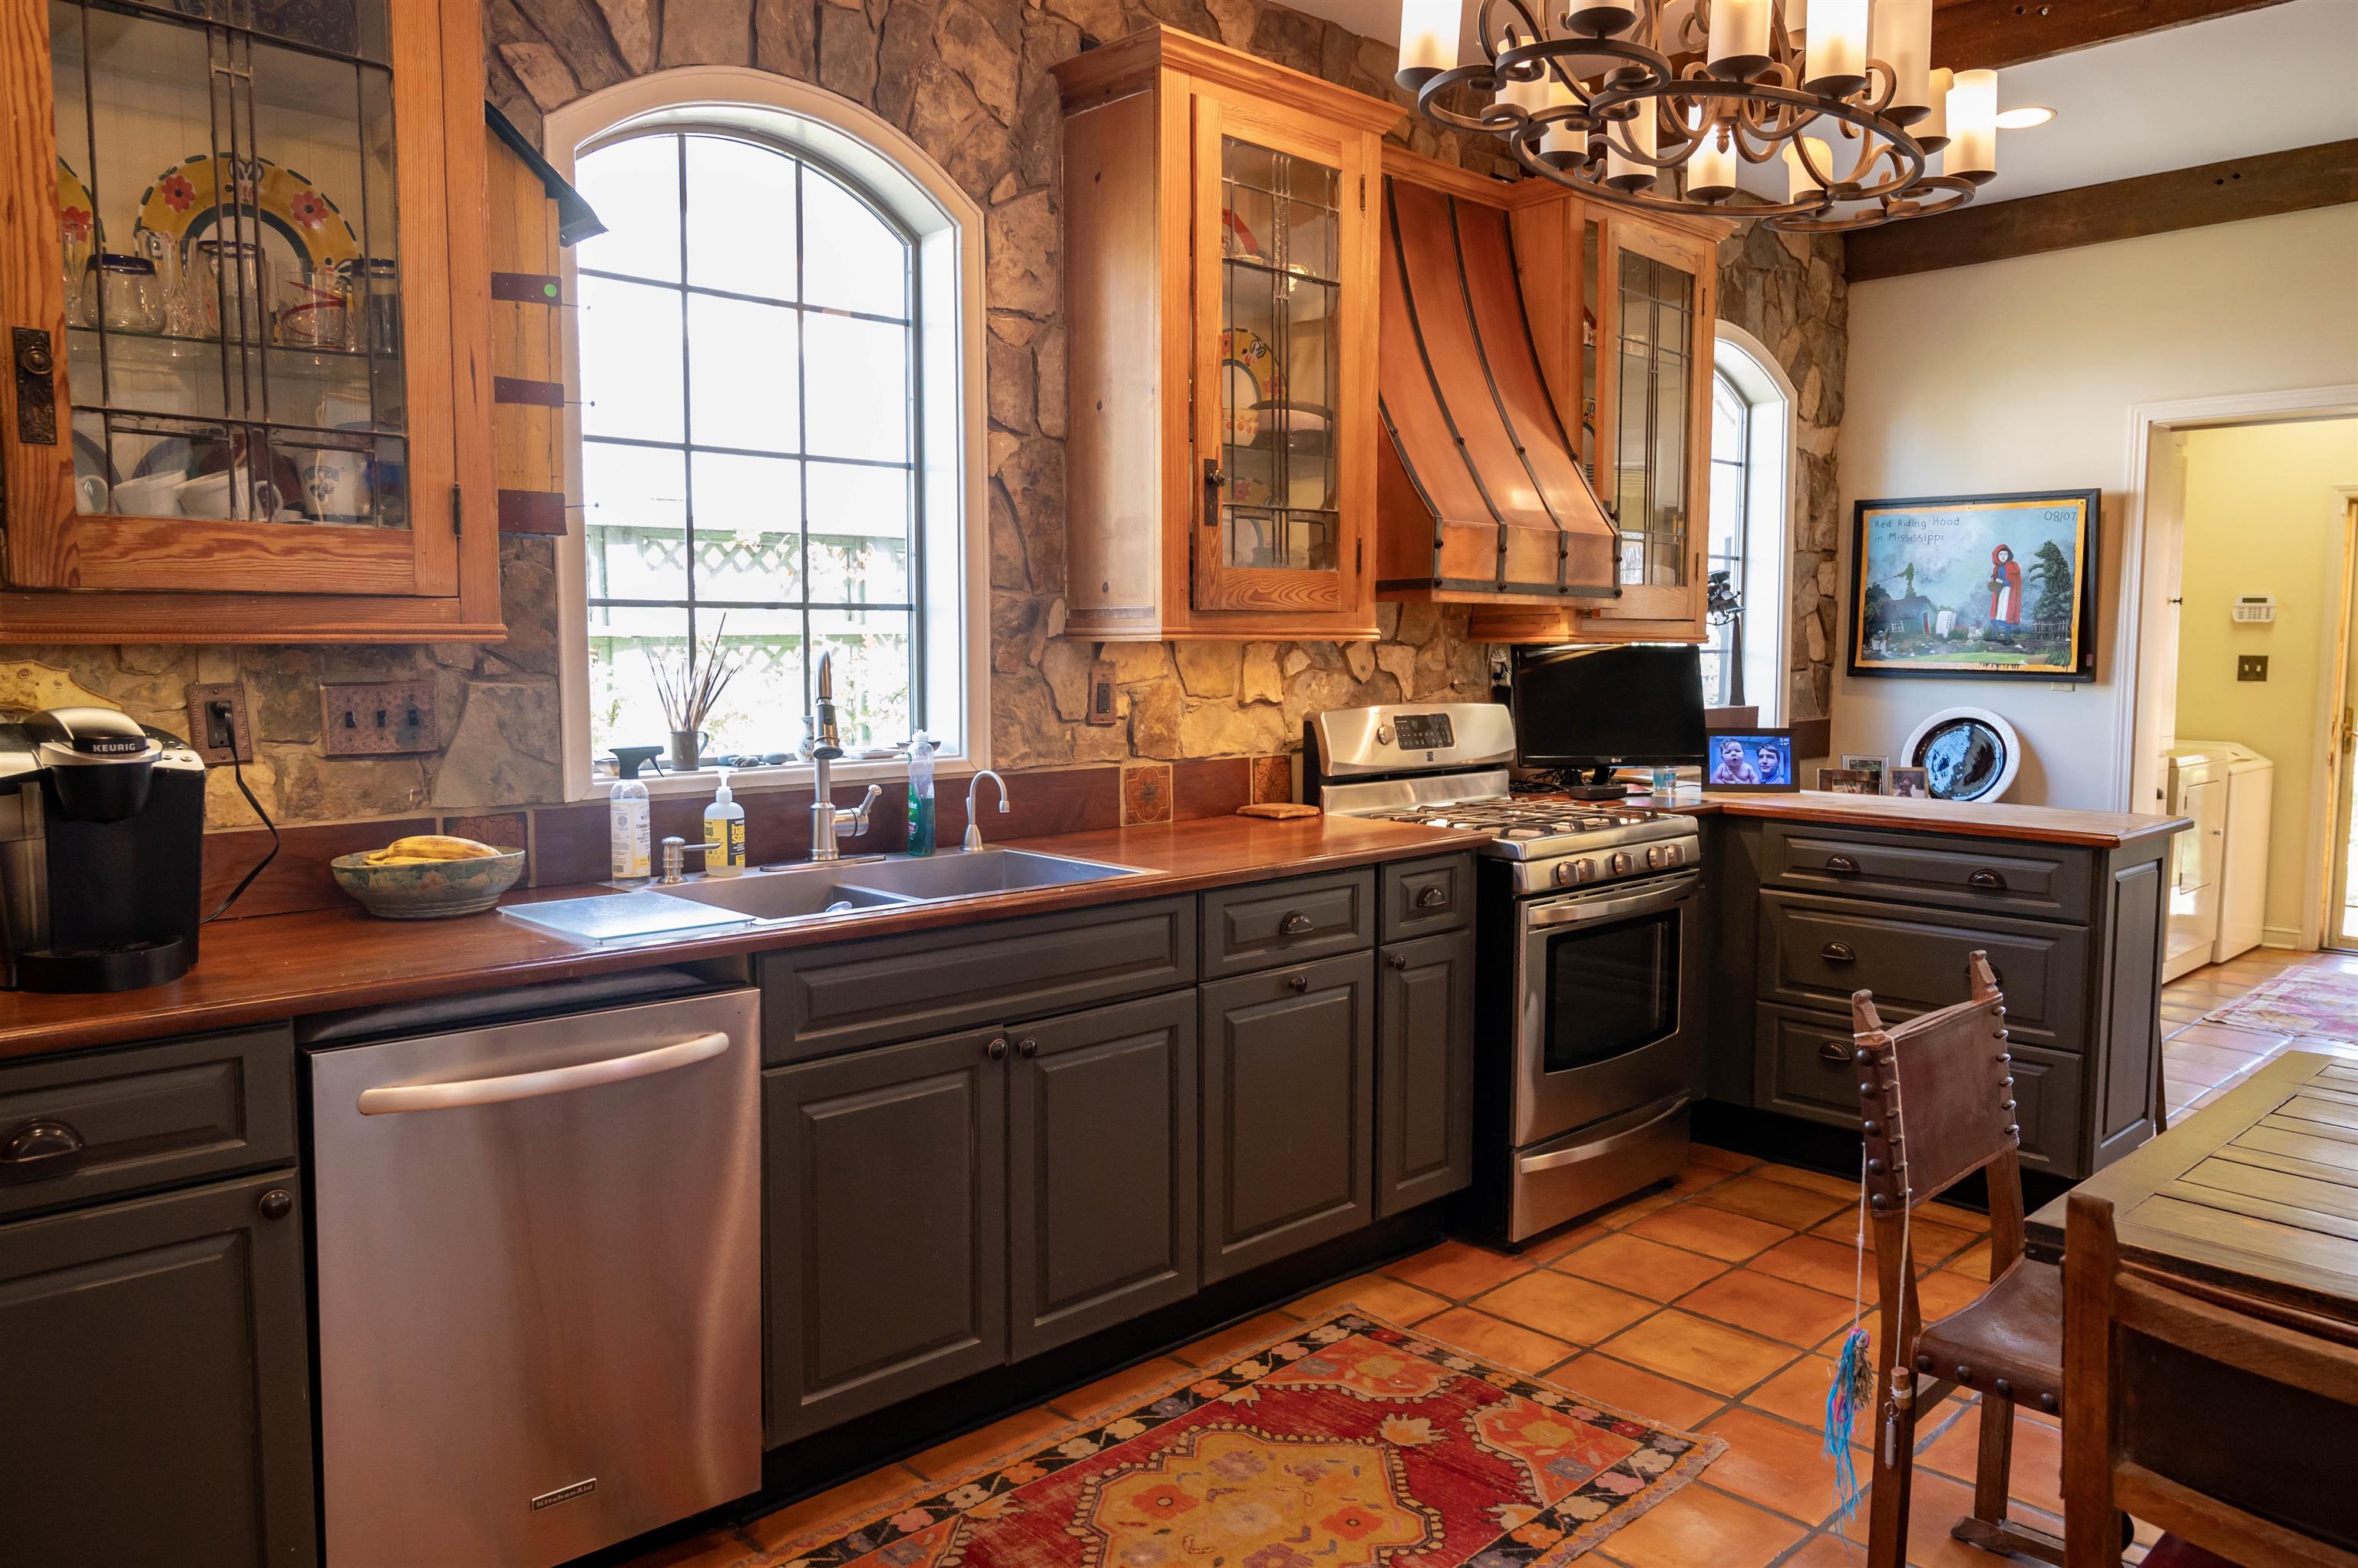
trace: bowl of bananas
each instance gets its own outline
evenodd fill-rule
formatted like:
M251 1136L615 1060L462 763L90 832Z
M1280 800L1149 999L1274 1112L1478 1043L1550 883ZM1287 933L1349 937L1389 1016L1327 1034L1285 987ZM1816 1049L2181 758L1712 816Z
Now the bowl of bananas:
M454 917L490 910L520 877L525 857L523 849L503 849L471 839L443 834L404 837L379 849L337 857L330 863L331 872L341 889L379 918L410 920Z

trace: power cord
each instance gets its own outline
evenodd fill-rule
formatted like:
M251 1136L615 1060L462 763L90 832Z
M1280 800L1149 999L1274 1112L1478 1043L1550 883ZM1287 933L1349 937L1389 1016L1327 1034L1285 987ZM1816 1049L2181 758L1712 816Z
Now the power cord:
M231 716L227 703L215 702L207 716L208 728L220 727L207 740L215 744L214 735L229 742L233 782L255 816L270 834L271 846L260 861L249 870L211 914L205 916L200 924L209 924L222 917L274 860L283 843L278 828L243 778L231 730Z

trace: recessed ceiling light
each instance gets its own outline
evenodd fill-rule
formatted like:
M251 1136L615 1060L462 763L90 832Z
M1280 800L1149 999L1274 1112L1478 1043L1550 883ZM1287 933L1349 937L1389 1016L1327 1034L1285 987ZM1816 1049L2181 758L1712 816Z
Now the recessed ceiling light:
M2055 117L2056 111L2049 106L2028 105L2002 111L1996 116L1996 124L1999 128L2011 130L2032 128L2045 124Z

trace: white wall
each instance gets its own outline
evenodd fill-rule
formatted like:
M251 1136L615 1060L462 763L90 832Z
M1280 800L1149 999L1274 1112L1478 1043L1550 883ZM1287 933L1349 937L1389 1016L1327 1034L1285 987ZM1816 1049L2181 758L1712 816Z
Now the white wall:
M2128 762L2115 731L2133 681L2119 663L2122 538L2133 405L2358 382L2358 205L2346 205L1852 286L1846 410L1837 447L1842 501L1843 637L1849 637L1850 515L1855 501L2100 486L2104 492L2099 539L2097 682L2014 686L1982 679L1852 678L1837 654L1832 717L1833 752L1896 754L1915 722L1937 708L1972 702L2003 712L2019 730L2028 753L2011 801L2104 809L2126 801Z

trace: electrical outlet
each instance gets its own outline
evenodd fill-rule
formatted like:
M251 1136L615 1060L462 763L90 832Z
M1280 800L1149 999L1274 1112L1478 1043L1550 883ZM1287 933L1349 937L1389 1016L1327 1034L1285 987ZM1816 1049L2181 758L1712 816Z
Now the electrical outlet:
M2236 677L2239 682L2266 682L2268 678L2269 656L2265 654L2240 654L2237 659Z
M431 680L412 680L322 686L322 749L330 756L382 755L437 751L440 746Z
M189 717L187 738L191 748L207 765L252 762L254 758L244 694L241 685L234 683L191 684L185 689ZM226 717L221 710L226 705Z

